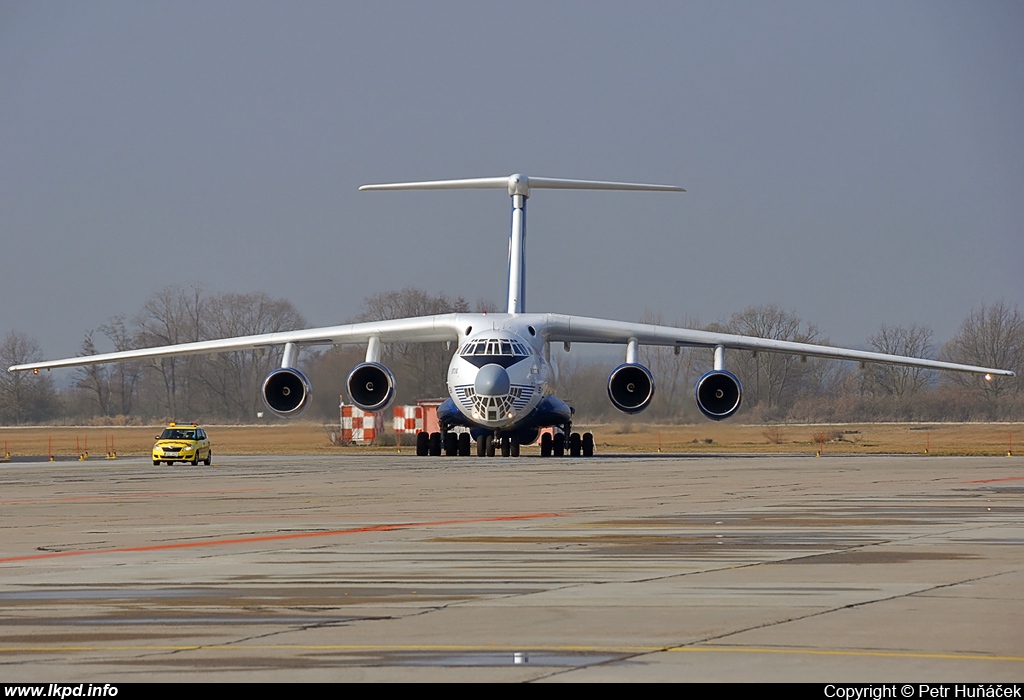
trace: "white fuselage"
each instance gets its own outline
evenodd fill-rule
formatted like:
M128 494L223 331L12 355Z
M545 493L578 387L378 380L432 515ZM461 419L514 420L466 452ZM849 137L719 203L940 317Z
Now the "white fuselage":
M497 429L514 427L533 411L545 393L550 370L539 348L535 347L521 335L511 330L486 329L470 336L466 339L452 358L447 375L447 391L461 414L482 427Z

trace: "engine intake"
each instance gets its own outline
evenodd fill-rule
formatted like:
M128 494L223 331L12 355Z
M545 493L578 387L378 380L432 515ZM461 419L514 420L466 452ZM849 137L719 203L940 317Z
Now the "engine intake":
M742 388L740 382L736 376L725 370L714 370L708 372L699 379L695 388L695 398L697 406L704 416L712 420L720 420L730 417L739 409L742 398Z
M268 408L275 413L282 416L293 416L303 411L309 403L311 396L311 386L309 381L299 370L289 367L282 367L269 373L263 382L262 393L264 401Z
M393 375L388 368L381 364L373 362L365 362L356 366L349 375L347 381L348 396L353 404L364 411L374 412L383 410L389 406L394 399L395 389L395 381Z
M648 407L654 395L654 383L653 376L647 368L638 364L622 364L613 370L609 376L607 388L610 401L619 410L629 414L639 413Z

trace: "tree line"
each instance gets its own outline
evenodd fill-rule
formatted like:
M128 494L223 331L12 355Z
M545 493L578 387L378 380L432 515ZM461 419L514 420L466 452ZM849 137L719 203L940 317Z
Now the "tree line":
M741 379L745 392L739 420L747 422L846 422L884 420L1024 420L1024 380L1018 377L987 381L974 375L757 352L727 351L727 368ZM252 422L265 410L259 393L263 377L280 363L281 349L161 358L76 368L70 381L58 387L49 373L0 373L0 424L65 423L142 423L174 419L210 422ZM134 316L119 315L84 333L79 355L298 329L307 323L291 302L260 293L207 295L201 288L171 286L154 293ZM871 350L1017 370L1024 368L1024 319L1016 305L1001 301L972 310L953 337L939 347L927 326L883 326L866 341ZM640 420L691 422L702 420L691 396L697 379L712 366L709 349L641 347L640 361L652 370L657 388L653 403ZM383 360L396 375L398 403L445 395L446 368L455 349L446 343L392 343L385 346ZM576 408L578 420L596 421L620 418L605 395L609 364L553 349L557 392ZM351 368L363 359L364 348L356 346L304 349L299 362L315 388L309 417L330 420L338 416L338 395ZM728 321L703 325L690 317L675 325L791 341L829 344L814 325L770 303L735 312ZM455 312L495 311L495 304L407 288L366 297L356 322ZM0 345L2 367L44 359L37 341L11 330ZM647 312L639 321L664 325L663 316Z

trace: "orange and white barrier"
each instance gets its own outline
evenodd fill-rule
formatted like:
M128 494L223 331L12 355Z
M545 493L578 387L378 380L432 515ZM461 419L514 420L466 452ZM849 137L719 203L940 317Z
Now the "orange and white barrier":
M341 417L342 441L346 443L369 444L375 441L378 431L383 433L383 420L382 415L378 413L366 412L354 406L341 406Z
M393 410L393 429L395 433L410 433L414 434L425 430L424 419L424 407L408 405L406 406L396 406Z

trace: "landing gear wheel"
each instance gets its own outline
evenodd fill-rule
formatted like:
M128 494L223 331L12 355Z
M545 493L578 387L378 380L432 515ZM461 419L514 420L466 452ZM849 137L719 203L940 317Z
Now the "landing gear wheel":
M570 434L569 447L570 456L575 457L579 457L581 453L581 447L582 443L580 434L575 432Z
M477 439L476 443L477 449L477 456L482 457L486 456L487 444L489 436L484 435Z
M565 450L565 436L562 432L554 435L553 440L553 455L556 457L563 457Z
M429 452L429 434L425 432L418 432L416 438L416 452L417 456L428 456Z
M429 435L429 456L441 456L441 435L438 431Z
M582 455L585 457L592 457L594 454L594 435L588 432L583 434L582 439Z
M505 437L501 439L501 457L507 457L511 456L511 442L512 442L510 437Z
M511 456L516 458L520 457L520 445L518 440L513 439L511 445Z
M542 457L550 457L552 453L552 434L546 432L542 434L540 444Z
M456 456L458 449L458 435L451 432L443 432L443 440L444 452L446 456Z
M470 456L470 445L471 441L469 433L460 433L458 436L458 456Z
M496 452L496 446L494 437L489 435L490 436L486 436L486 457L494 457Z

